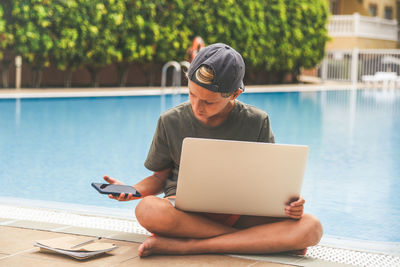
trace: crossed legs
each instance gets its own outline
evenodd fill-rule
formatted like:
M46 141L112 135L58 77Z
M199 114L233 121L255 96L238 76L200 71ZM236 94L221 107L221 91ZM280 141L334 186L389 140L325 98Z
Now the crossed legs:
M135 211L137 218L141 225L149 231L158 235L150 237L139 247L139 256L143 257L153 254L192 254L215 253L229 253L262 254L303 249L318 243L322 235L322 227L318 219L311 215L304 215L300 220L284 219L250 216L242 216L234 227L225 226L195 213L184 212L177 209L168 201L152 196L147 196L139 203Z

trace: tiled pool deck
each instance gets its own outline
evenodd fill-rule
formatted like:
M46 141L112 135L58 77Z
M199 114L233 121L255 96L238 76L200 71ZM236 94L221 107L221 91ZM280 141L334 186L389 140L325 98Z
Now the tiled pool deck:
M3 204L0 200L0 266L27 266L33 264L40 266L71 266L79 264L90 266L173 266L177 265L188 266L323 266L400 266L400 257L395 255L398 247L392 247L392 253L365 252L359 249L345 249L329 245L326 241L317 246L309 248L307 253L304 257L281 254L265 255L203 255L181 256L153 256L141 259L137 255L137 249L139 245L150 234L141 227L133 217L96 215L89 212L77 211L68 211L68 207L63 209L50 208L28 207L15 204ZM46 253L40 253L38 248L33 247L34 241L59 237L66 235L78 235L103 237L102 242L114 242L119 248L112 252L89 260L80 261L64 256Z
M349 241L337 239L324 239L320 245L310 248L304 257L280 254L268 255L202 255L180 256L154 256L143 258L137 257L137 249L139 245L148 235L147 231L140 226L132 216L108 216L70 209L59 209L19 203L17 199L10 199L6 201L0 199L0 266L73 266L77 265L88 266L329 266L400 266L400 244L385 244L377 242L361 243L357 241ZM61 255L39 252L39 249L33 246L35 240L54 238L66 235L103 236L102 242L114 242L119 248L110 253L87 260L80 261ZM99 89L81 88L75 89L30 89L12 90L0 89L0 98L51 97L115 96L124 95L146 95L159 94L161 89L135 88L105 88ZM247 92L258 91L262 92L271 91L295 91L336 90L353 88L351 84L325 84L323 85L251 86L246 87ZM184 87L177 91L186 91ZM167 89L167 94L173 89Z
M120 267L127 266L229 266L291 266L280 264L270 263L257 260L245 259L220 255L179 256L155 256L141 259L137 255L137 250L139 243L105 239L104 242L112 242L119 247L111 253L96 257L91 259L80 261L60 255L39 252L37 248L32 247L33 242L38 239L59 237L65 234L48 231L43 231L6 227L0 227L0 241L2 247L0 251L0 266L53 266L63 267L70 266L116 266Z

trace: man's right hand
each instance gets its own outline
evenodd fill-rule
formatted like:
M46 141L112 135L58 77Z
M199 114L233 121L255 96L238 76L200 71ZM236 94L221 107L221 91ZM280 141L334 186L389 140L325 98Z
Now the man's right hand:
M132 193L128 194L125 198L125 193L122 193L118 196L114 196L110 194L107 196L111 199L114 199L120 201L128 201L133 200L140 199L140 197L134 197ZM107 183L112 184L125 185L124 183L118 180L105 175L103 178Z

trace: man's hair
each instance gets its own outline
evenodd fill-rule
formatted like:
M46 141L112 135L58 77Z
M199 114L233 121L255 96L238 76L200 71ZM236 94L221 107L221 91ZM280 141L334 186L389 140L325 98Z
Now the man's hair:
M196 79L200 82L204 84L212 84L214 77L214 73L212 69L206 65L202 65L197 69L195 73ZM225 93L221 92L222 97L227 98L236 93L236 91L232 92L227 92Z

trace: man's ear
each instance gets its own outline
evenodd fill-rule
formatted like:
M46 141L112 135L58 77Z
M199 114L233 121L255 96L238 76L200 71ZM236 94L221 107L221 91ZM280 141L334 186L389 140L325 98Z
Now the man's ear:
M241 89L239 89L235 91L233 95L232 93L232 100L235 100L242 92L243 94L243 90Z

